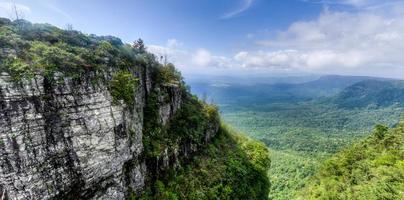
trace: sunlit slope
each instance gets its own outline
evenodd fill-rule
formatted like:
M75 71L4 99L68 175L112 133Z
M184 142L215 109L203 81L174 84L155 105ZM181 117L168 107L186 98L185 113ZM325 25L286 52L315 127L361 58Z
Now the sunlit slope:
M404 194L404 118L396 127L389 130L386 126L377 125L372 135L365 140L345 149L325 162L320 169L309 186L305 191L305 199L402 199Z

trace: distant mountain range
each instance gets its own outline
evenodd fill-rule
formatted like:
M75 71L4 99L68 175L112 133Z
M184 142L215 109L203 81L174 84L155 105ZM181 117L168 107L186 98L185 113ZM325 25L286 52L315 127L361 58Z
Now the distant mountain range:
M365 76L350 76L328 75L315 78L313 76L307 77L287 77L277 78L271 77L261 81L255 80L231 78L230 77L214 78L209 79L205 82L200 80L189 80L192 92L201 97L208 95L207 99L220 104L230 104L234 103L241 104L258 103L293 102L317 99L320 97L326 97L326 101L330 101L341 107L352 107L374 105L379 106L390 105L396 102L402 102L402 91L399 86L401 81L391 79ZM389 98L384 97L377 100L377 95L388 95ZM362 97L363 96L368 96L368 98Z
M378 107L389 106L395 104L404 105L404 81L390 80L375 80L372 79L368 80L364 80L347 87L341 92L333 98L333 102L340 107L348 108L367 107Z

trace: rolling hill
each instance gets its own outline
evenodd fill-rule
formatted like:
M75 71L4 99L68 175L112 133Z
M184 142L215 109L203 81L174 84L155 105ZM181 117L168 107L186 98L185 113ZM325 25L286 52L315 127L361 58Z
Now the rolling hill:
M214 78L208 79L204 81L199 79L190 79L191 91L201 97L208 95L206 98L219 104L244 105L273 103L278 102L292 102L305 101L321 97L330 97L336 95L347 87L359 82L367 80L387 80L382 78L361 76L351 76L325 75L327 76L315 77L311 76L301 77L270 77L265 80L261 78L257 78L257 80L249 78L239 78L219 77L216 81Z
M368 107L381 107L390 106L395 104L404 105L404 81L393 81L371 80L366 80L354 84L346 88L341 92L334 98L333 102L340 107L349 109L353 108Z

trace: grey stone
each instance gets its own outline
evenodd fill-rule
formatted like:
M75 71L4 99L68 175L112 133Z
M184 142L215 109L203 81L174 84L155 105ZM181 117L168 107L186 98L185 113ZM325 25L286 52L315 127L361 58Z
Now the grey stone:
M134 68L131 73L139 76L140 83L136 91L134 106L129 106L122 103L115 105L109 92L107 83L92 84L86 76L76 80L66 77L60 73L55 74L54 79L63 80L56 84L37 74L32 80L14 83L8 73L0 72L0 198L5 197L9 199L126 199L130 192L141 192L146 184L146 174L151 173L159 173L160 169L166 169L171 166L177 169L180 165L181 156L188 157L199 148L194 144L177 145L166 149L157 158L156 166L149 169L144 159L142 138L143 132L144 109L146 104L147 95L153 90L161 91L163 95L159 99L159 107L160 123L167 124L183 103L181 90L177 85L162 86L162 88L154 88L148 69ZM212 124L205 134L205 142L209 142L217 131L219 124ZM104 76L108 79L113 71L112 67Z

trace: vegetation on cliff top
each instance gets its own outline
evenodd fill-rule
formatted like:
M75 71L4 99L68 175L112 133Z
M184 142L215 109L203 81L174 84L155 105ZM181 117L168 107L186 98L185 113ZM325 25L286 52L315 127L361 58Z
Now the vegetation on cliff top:
M121 39L111 36L100 36L84 34L78 31L72 30L64 30L48 24L33 24L24 20L19 20L11 21L4 18L0 18L0 70L9 73L14 81L18 82L32 79L37 75L41 75L48 79L49 82L56 84L63 81L65 77L76 79L91 78L91 83L102 82L108 82L111 94L115 103L122 101L129 105L133 104L139 76L141 69L149 68L150 71L161 71L162 77L156 77L167 84L180 83L180 75L171 63L163 66L153 54L147 52L142 40L140 39L132 45L122 43Z
M1 69L10 73L15 80L29 79L37 74L51 77L56 72L62 73L66 76L75 77L79 77L85 73L106 70L107 65L122 69L134 66L136 53L130 45L123 44L119 39L112 37L100 37L92 35L88 35L72 30L63 30L51 25L45 24L35 24L22 20L10 21L1 17L0 22L0 42L2 45L2 50L0 53L1 63Z

